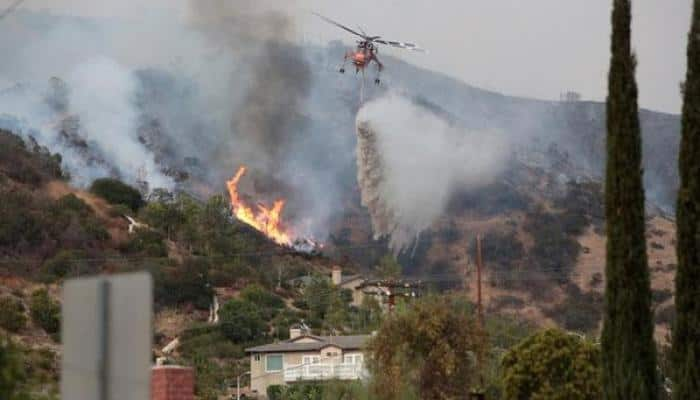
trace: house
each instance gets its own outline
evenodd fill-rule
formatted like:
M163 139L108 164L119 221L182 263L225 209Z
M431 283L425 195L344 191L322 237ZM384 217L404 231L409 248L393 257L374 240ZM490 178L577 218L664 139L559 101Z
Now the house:
M293 326L290 330L290 340L249 348L245 352L250 355L251 389L259 395L265 396L270 385L285 385L297 382L325 380L329 379L352 380L362 379L366 375L362 350L370 336L366 335L344 336L316 336L302 333L302 329Z
M358 307L362 304L365 294L365 293L358 287L367 280L360 275L354 275L343 277L341 268L338 266L333 266L331 274L331 280L334 285L344 289L350 290L352 294L352 300L351 305Z
M360 275L343 276L342 269L338 266L333 266L330 277L333 284L342 289L350 290L352 294L352 300L351 305L358 307L361 305L366 293L359 286L367 280L364 277ZM311 276L303 276L288 281L288 284L293 287L303 290L313 279Z

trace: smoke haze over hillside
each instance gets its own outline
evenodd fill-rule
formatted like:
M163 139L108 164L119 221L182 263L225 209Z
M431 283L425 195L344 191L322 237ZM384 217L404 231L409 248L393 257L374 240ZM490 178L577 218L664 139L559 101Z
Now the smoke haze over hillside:
M329 217L342 215L356 186L355 125L359 103L359 75L336 73L345 48L336 43L321 47L298 43L299 19L289 15L306 2L288 2L283 9L274 1L177 0L142 3L132 0L107 5L102 16L88 18L20 10L0 24L0 125L31 136L61 155L76 184L84 185L101 176L114 175L132 184L144 177L150 186L194 191L203 197L220 192L241 163L252 167L241 184L241 192L267 204L280 197L288 198L285 216L300 233L325 238L329 228ZM503 164L495 162L518 146L530 146L544 152L554 143L574 161L579 171L598 176L602 171L604 107L591 103L566 104L517 99L486 91L384 55L385 69L380 87L366 86L365 99L383 98L363 109L359 117L381 127L381 158L395 167L413 171L421 160L435 187L405 186L406 182L424 171L388 175L395 186L383 198L403 213L407 234L399 241L404 244L441 212L454 186L477 187L500 172ZM648 193L666 204L673 204L678 117L642 113ZM77 15L95 14L96 3L79 0L61 0L69 3ZM415 195L427 206L424 215L402 202ZM425 160L426 154L414 152L423 147L446 152L446 157ZM499 132L507 146L490 150L492 136L486 132ZM414 134L418 126L438 133L428 137ZM53 76L66 85L65 93L50 82ZM448 168L470 166L465 176ZM404 98L384 95L386 91L401 92ZM110 6L119 8L111 18ZM472 154L481 145L487 150ZM183 180L181 170L191 179Z
M510 145L502 134L494 131L470 131L451 125L438 115L417 106L401 96L391 93L366 104L359 112L357 118L358 141L357 156L358 180L364 205L369 209L375 236L390 236L390 247L396 252L403 250L424 230L428 228L444 212L451 195L457 190L474 190L493 181L504 170L510 151Z

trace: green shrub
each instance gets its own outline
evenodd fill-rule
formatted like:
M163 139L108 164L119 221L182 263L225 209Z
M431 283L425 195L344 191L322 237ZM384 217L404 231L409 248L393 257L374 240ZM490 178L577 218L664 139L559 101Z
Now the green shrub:
M268 400L283 400L283 396L284 388L282 385L271 385L267 388L266 392Z
M72 275L74 276L80 274L88 272L88 264L81 260L85 258L85 253L81 251L62 250L53 257L44 262L41 269L42 280L45 282L52 282L56 280L65 278Z
M563 280L574 266L580 252L581 248L576 236L581 233L586 224L585 219L578 218L576 214L562 213L551 213L540 208L529 211L523 228L534 238L534 244L531 250L532 263L540 270Z
M154 277L154 295L156 304L160 306L179 306L187 304L193 304L197 309L208 310L211 303L214 292L209 282L208 271L210 267L206 261L200 260L188 259L183 265L154 268L151 271Z
M25 309L21 301L12 297L2 297L0 300L0 326L10 332L17 333L25 328L27 319L24 313Z
M90 191L106 200L111 204L118 205L120 204L125 205L135 211L141 208L145 203L141 194L138 190L116 179L108 178L102 178L94 181L90 187Z
M239 358L245 355L243 347L228 340L216 326L209 326L214 329L198 329L196 328L185 336L181 337L181 344L179 350L182 355L188 358L200 357L207 358Z
M53 334L58 333L60 326L60 308L59 304L51 299L46 289L40 289L32 294L30 301L30 314L33 321L49 334Z
M307 303L305 299L301 298L299 299L295 299L292 304L295 307L301 310L307 310L309 309L309 305Z
M527 338L508 352L502 360L504 396L506 400L532 399L575 400L602 399L601 386L600 347L578 337L559 330L546 330Z
M31 195L27 192L16 190L7 190L0 188L0 246L15 247L22 243L33 244L39 243L43 236L43 230L41 216L33 210L35 201Z
M0 336L0 399L19 400L27 397L21 397L21 386L26 380L26 372L24 369L24 361L22 358L21 350L10 340L4 337Z
M167 247L165 243L165 237L160 233L156 231L145 229L140 229L135 232L127 243L123 246L123 250L130 253L141 253L146 256L151 257L163 257L167 256Z
M277 295L270 292L257 284L252 284L245 287L240 294L241 298L264 307L268 307L276 309L284 308L285 304L282 298Z
M603 314L604 300L603 295L594 291L583 293L576 284L569 284L566 288L566 292L567 296L563 303L552 308L551 310L545 311L545 314L556 321L566 330L588 333L594 332L598 327Z
M247 301L234 299L229 301L222 306L219 312L221 330L225 337L236 343L251 341L264 335L267 327L256 305Z

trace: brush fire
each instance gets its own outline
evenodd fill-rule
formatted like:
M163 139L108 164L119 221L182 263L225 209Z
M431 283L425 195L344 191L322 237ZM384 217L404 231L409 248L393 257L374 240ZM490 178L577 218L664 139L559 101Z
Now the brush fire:
M248 169L244 166L241 166L233 178L227 182L227 186L234 215L239 220L249 225L267 236L279 244L284 245L291 245L290 234L282 225L281 217L285 204L285 200L281 199L274 202L272 209L261 204L257 204L257 210L245 204L241 198L238 189L238 185L241 179Z

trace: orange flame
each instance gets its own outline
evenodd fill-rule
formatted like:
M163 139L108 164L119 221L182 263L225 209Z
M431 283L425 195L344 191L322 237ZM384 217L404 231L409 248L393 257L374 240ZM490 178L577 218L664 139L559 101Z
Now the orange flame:
M233 211L236 218L261 232L279 244L288 245L291 243L289 235L281 226L281 216L285 204L285 200L277 200L271 209L259 204L257 206L257 212L243 202L240 197L238 191L238 185L240 180L247 170L245 166L241 166L233 178L227 182L227 186Z

